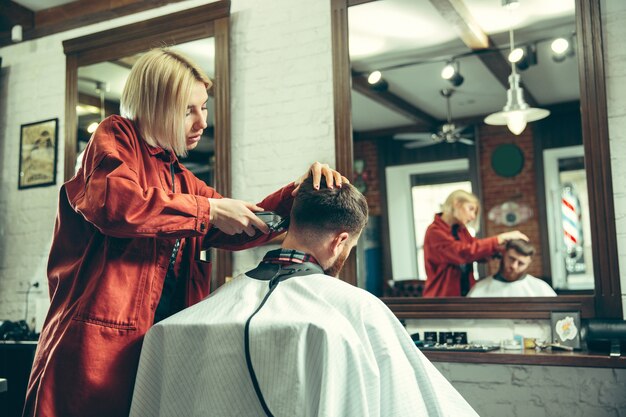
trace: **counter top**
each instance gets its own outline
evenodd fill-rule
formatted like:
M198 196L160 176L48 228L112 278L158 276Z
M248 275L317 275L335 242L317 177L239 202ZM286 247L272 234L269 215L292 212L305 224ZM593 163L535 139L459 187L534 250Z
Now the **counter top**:
M466 352L434 351L423 351L424 355L433 362L479 363L494 364L531 365L556 366L590 367L611 368L626 368L626 356L616 357L610 357L608 353L604 354L594 353L582 351L553 351L549 350L536 352L534 349L516 351L500 349L488 352Z

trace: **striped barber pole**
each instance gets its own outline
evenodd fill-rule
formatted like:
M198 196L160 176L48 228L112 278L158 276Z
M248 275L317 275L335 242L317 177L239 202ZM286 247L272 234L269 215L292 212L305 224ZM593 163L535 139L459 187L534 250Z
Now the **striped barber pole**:
M565 184L562 190L561 197L561 205L563 238L567 253L571 256L575 256L577 250L582 244L581 211L579 200L572 185L570 184Z

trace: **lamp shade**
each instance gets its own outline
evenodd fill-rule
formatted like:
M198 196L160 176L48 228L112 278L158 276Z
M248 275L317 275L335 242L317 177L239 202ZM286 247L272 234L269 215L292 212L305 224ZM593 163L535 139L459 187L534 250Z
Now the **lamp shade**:
M530 107L525 101L523 95L523 90L519 85L520 78L518 74L514 72L509 77L510 88L507 91L507 102L502 111L491 114L484 119L485 123L491 125L506 125L513 134L518 135L525 129L527 123L545 118L550 114L550 111L543 109Z

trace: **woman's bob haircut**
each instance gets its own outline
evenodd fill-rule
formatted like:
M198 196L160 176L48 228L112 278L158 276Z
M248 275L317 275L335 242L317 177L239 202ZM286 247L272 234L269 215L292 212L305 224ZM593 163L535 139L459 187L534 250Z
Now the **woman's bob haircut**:
M478 197L472 193L464 190L459 189L452 192L446 199L441 208L443 213L450 215L454 215L454 209L457 204L462 204L467 202L472 203L476 205L476 212L477 218L480 211L480 203Z
M160 147L173 152L180 156L186 155L187 151L185 128L185 114L191 95L193 85L200 80L208 90L212 86L212 82L201 68L188 58L178 52L165 48L158 48L149 51L139 58L132 68L123 90L120 102L120 111L121 115L135 122L144 140L153 147Z

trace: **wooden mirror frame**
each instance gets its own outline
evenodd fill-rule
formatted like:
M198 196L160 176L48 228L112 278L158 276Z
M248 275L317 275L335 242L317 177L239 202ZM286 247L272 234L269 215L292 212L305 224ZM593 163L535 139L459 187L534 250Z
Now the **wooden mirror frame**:
M65 150L64 178L67 182L74 174L74 164L77 148L77 118L76 107L78 103L78 67L132 55L161 45L173 45L211 37L215 39L215 71L213 88L215 111L215 189L228 198L231 194L231 181L230 168L231 150L229 36L230 0L216 2L167 15L65 41L63 45L66 56ZM232 254L227 251L217 250L213 268L216 279L215 286L223 285L224 277L232 275Z
M576 20L578 43L581 118L591 219L595 219L591 226L592 246L595 286L593 295L570 296L566 295L541 299L528 298L470 299L461 297L447 298L385 297L381 298L399 318L468 318L549 319L551 311L580 310L582 318L622 318L622 310L610 158L600 1L576 0ZM353 172L353 151L351 117L351 77L348 38L348 7L366 3L377 0L332 0L332 29L334 97L336 148L336 167L340 172L348 174ZM356 285L356 259L351 255L341 277L346 281Z

